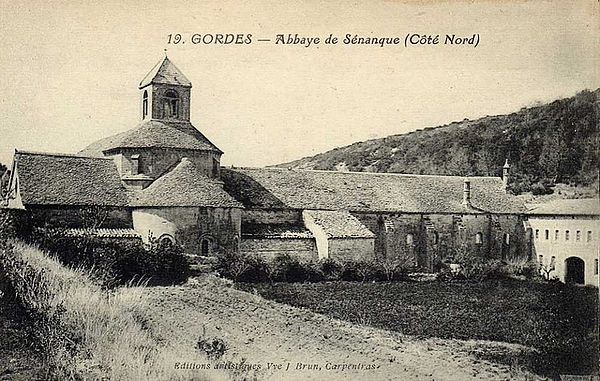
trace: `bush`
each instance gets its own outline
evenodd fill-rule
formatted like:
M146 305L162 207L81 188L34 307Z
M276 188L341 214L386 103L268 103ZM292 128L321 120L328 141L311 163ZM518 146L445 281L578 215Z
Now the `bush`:
M531 185L531 193L534 195L541 195L552 194L554 193L554 189L550 186L546 184L540 183L542 182L538 182Z
M223 339L217 337L211 338L206 337L205 327L203 327L203 333L199 338L196 345L196 349L198 350L210 360L217 360L221 358L225 353L228 349L228 345L226 343Z
M151 285L165 285L185 282L189 275L189 264L180 247L176 245L161 245L154 241L147 245L143 245L141 241L136 240L108 241L93 236L77 237L66 236L61 230L45 230L36 232L32 237L33 241L41 247L55 254L63 264L73 267L83 267L95 269L95 276L100 280L104 287L110 288L134 281L144 281Z

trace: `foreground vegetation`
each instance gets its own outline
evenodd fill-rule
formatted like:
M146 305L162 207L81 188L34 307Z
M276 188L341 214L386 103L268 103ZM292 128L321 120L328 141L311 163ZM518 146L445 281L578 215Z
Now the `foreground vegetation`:
M199 355L193 347L173 348L159 335L146 329L144 321L148 318L140 304L140 294L133 289L107 291L91 279L89 270L67 268L37 248L15 241L0 241L0 272L11 286L10 292L15 296L33 322L33 340L55 379L162 380L190 379L173 368L175 361L209 361L204 357ZM228 379L224 374L216 373L206 374L198 370L193 379Z
M18 381L41 380L48 379L47 368L43 362L43 358L30 347L29 342L29 333L32 322L28 320L25 312L9 293L9 287L5 280L0 275L0 379L4 381Z
M336 318L417 336L462 339L480 339L522 344L537 349L536 355L519 358L504 358L501 354L482 354L484 358L501 362L522 361L527 368L541 374L553 376L560 374L594 374L598 372L598 289L575 287L562 284L512 280L508 279L479 282L416 282L374 283L341 282L252 284L238 284L241 289L255 290L263 297L298 307L303 307Z

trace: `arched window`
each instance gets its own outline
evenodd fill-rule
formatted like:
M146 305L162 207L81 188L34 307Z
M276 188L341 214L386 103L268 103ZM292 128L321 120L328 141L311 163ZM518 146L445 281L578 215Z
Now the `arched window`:
M385 232L388 233L390 233L394 231L394 225L393 221L389 220L385 220L384 223Z
M414 241L414 237L413 234L410 233L406 235L406 244L411 245L412 245Z
M481 232L477 232L475 236L475 243L478 244L482 244L483 242L483 236Z
M555 230L555 235L554 240L559 240L560 231L559 230Z
M168 234L164 234L159 237L158 242L159 246L164 247L170 247L174 245L175 244L175 240L174 237Z
M433 242L434 244L438 244L439 242L439 236L438 232L434 231L433 234Z
M146 89L143 94L142 108L143 118L144 120L148 114L148 93Z
M201 255L204 256L208 256L211 254L212 250L212 242L213 242L211 238L206 237L201 239Z
M179 96L176 91L172 90L167 90L164 97L165 98L164 109L165 117L170 117L177 118L179 115Z
M504 236L504 243L505 245L509 245L510 243L510 235L509 233L505 233Z

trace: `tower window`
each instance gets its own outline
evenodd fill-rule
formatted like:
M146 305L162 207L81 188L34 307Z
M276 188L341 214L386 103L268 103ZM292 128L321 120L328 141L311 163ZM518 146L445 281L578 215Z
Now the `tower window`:
M148 114L148 93L146 89L143 94L142 107L142 112L143 116L142 119L145 119Z
M412 245L414 241L414 239L413 234L410 234L410 233L406 235L406 242L408 245Z
M219 174L220 164L218 160L213 158L212 174L214 178L219 177Z
M173 90L169 90L165 92L164 113L165 117L170 117L177 118L179 115L179 97L177 93Z
M481 232L477 232L479 233L476 233L475 238L475 243L478 244L482 244L483 240L483 237Z

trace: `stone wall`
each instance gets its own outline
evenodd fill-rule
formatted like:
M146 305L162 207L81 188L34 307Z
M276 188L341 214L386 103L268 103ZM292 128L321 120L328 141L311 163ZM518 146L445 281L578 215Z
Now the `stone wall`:
M387 213L352 213L376 235L374 246L376 258L400 260L407 266L416 266L425 271L438 271L442 262L452 260L460 251L473 255L491 259L506 260L530 257L530 249L526 232L523 225L524 220L522 216L510 215L466 214L457 215L445 214L409 214Z
M301 224L302 218L301 211L288 209L289 210L276 210L254 209L244 209L242 212L242 219L244 223L253 224Z
M355 261L370 261L375 259L374 250L374 238L336 238L334 239L329 239L328 242L329 258L340 262Z
M112 156L119 170L122 175L128 175L132 174L132 155L139 155L139 168L138 173L147 175L151 177L156 178L167 172L184 157L189 158L201 172L208 177L214 178L219 178L220 165L215 165L215 159L218 164L220 157L220 153L209 151L202 151L164 148L140 149L131 149L121 149L119 154Z
M170 207L168 208L141 208L133 211L133 227L147 242L150 234L157 239L166 234L172 236L178 244L182 246L186 253L201 254L201 243L204 238L213 243L210 249L211 253L227 250L238 252L241 233L241 210L236 208L212 208L190 207Z
M301 261L318 260L318 255L314 238L243 238L240 247L240 251L244 254L258 254L267 260L271 260L280 255L288 255Z
M129 228L133 227L131 211L125 208L81 207L39 207L31 206L27 208L30 213L32 225L38 227L78 228L85 227L91 227L95 224L102 223L96 227L108 228Z

